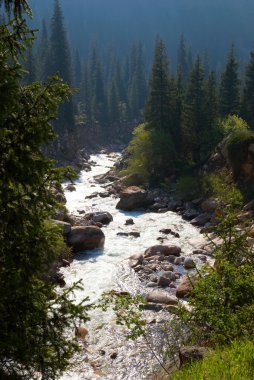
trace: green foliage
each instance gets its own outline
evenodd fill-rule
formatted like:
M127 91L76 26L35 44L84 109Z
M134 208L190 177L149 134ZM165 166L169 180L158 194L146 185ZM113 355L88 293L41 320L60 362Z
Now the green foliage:
M172 378L174 380L204 380L202 379L211 380L238 380L242 379L247 380L252 380L254 376L254 364L253 360L254 354L254 345L253 341L234 341L229 347L219 348L213 353L209 355L203 360L200 362L195 362L175 374Z
M66 332L82 321L88 320L83 303L75 305L71 299L71 294L76 287L80 288L80 284L75 284L61 292L56 291L55 285L44 280L54 260L58 258L64 248L63 240L58 227L45 222L54 215L57 204L50 191L51 185L59 185L68 171L55 168L54 162L44 157L41 150L42 145L50 142L55 137L51 124L56 116L59 104L71 95L71 90L57 78L53 78L48 84L35 83L25 86L19 85L24 71L19 63L20 52L24 52L26 43L31 41L32 34L26 27L23 21L15 20L9 25L0 25L0 100L1 104L0 115L0 137L1 141L0 160L0 294L1 301L0 310L0 377L20 377L31 380L38 378L39 372L45 380L55 379L65 370L73 353L80 349L73 335Z
M236 180L240 174L240 170L243 163L246 162L248 155L248 149L249 145L254 143L254 132L244 129L240 130L240 129L231 133L231 134L227 140L226 145L227 158L233 170L233 175Z
M95 308L100 308L105 312L110 306L115 313L117 318L116 320L116 324L125 326L128 330L126 338L134 340L141 336L145 336L147 328L147 324L142 316L142 312L143 308L146 303L145 299L142 296L138 295L134 297L127 293L124 293L113 291L103 294L100 303Z
M243 132L249 130L249 126L245 120L236 115L229 115L228 117L222 120L219 127L222 132L223 135L225 136L229 135L233 132Z
M184 176L180 177L177 181L176 188L177 194L178 194L183 198L187 200L188 199L192 199L201 195L202 191L201 180L199 176L194 175L190 176Z
M152 184L159 183L167 176L171 174L174 167L175 154L170 137L167 131L160 130L156 131L148 129L147 128L146 124L142 124L136 128L134 132L134 136L128 147L128 152L132 155L128 161L128 166L126 170L122 171L121 175L127 175L129 183L138 184Z

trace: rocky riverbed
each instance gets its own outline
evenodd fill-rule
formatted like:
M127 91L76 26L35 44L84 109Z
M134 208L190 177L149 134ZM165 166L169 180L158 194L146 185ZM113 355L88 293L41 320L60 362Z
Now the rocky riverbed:
M197 200L193 203L186 206L181 200L177 200L161 190L154 190L148 194L144 193L138 195L141 204L135 204L136 212L129 204L127 208L121 204L123 197L121 194L120 207L119 202L120 181L111 174L105 175L119 159L120 155L116 153L102 153L90 157L91 167L82 171L78 180L73 184L66 184L65 189L66 205L75 223L85 228L92 225L101 230L105 238L104 246L76 254L70 266L62 269L67 286L82 278L85 291L76 291L74 297L78 302L88 295L91 303L97 302L103 292L110 290L125 291L133 295L142 294L148 301L148 306L144 316L150 325L150 344L160 357L163 338L160 327L163 320L170 318L167 306L175 307L178 298L185 297L190 287L185 275L193 272L194 266L210 260L208 243L200 233L195 220L201 214L210 214L201 210L201 200ZM159 365L143 337L136 342L125 341L125 328L115 325L115 317L111 311L103 313L97 309L91 313L91 320L85 327L89 334L84 334L82 343L84 347L83 353L75 359L75 368L63 376L62 380L105 379L149 379L157 372ZM189 210L188 219L192 216L192 223L184 220L181 214ZM131 188L126 193L140 192L140 189ZM209 223L207 216L202 223Z

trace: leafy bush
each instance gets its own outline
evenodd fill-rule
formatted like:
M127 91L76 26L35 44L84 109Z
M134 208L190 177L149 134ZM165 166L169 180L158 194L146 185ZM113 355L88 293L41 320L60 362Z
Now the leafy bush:
M254 132L245 129L241 130L237 130L231 133L227 140L226 145L226 151L228 160L233 170L233 174L235 179L237 179L239 175L242 164L247 160L248 152L248 146L254 143Z
M175 154L170 137L166 131L160 130L156 131L147 129L145 124L141 124L135 129L133 134L134 136L128 147L128 151L131 155L128 161L128 167L121 172L121 175L128 175L128 184L144 185L153 184L157 184L166 177L172 173L174 166L175 158Z
M173 376L172 380L200 380L204 379L209 380L230 380L234 379L252 380L254 377L254 363L253 359L254 355L254 342L249 340L245 341L235 341L228 347L215 349L217 350L200 362L195 362L178 372Z

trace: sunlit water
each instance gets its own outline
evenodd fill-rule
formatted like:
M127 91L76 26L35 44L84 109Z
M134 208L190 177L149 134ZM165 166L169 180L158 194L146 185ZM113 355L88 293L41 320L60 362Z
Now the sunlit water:
M128 268L128 263L127 259L131 254L139 252L143 253L145 249L153 245L158 244L159 230L163 228L171 228L180 234L180 239L173 237L169 237L168 244L175 243L182 247L183 255L189 255L193 249L188 240L199 235L199 231L175 213L169 212L163 214L138 212L123 212L116 209L117 200L112 197L104 198L98 197L91 199L85 199L85 197L95 192L101 192L105 191L104 185L97 184L93 177L101 174L106 173L120 156L117 154L110 156L103 154L98 154L91 157L96 163L91 172L82 171L79 179L75 184L77 190L73 192L65 191L69 212L78 214L78 210L93 211L107 211L113 215L113 221L108 226L103 228L105 235L105 246L101 249L82 253L75 257L70 267L63 269L67 285L82 279L84 291L76 291L75 298L78 302L88 295L91 302L96 302L104 291L115 289L126 290L133 294L139 293L144 294L146 290L141 285L134 272ZM63 376L61 380L108 379L146 379L154 370L156 362L149 354L145 342L141 339L137 342L126 342L123 336L123 329L116 327L114 317L110 312L106 313L96 310L91 316L91 321L87 323L89 334L87 349L82 355L78 356L76 368ZM140 238L116 236L118 232L130 232L132 231L140 232ZM127 218L133 218L135 225L124 226ZM110 356L113 352L117 352L117 358L113 360Z

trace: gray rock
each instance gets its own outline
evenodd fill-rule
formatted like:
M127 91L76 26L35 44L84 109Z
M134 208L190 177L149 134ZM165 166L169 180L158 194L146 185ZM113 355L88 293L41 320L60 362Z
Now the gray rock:
M149 248L145 251L145 256L147 257L151 256L160 255L162 254L166 256L172 255L176 256L180 256L181 249L179 246L173 245L156 245Z
M176 305L178 302L177 298L168 294L163 291L159 290L154 290L150 292L149 292L147 296L146 297L147 301L150 302L162 304L167 304Z
M146 191L135 186L131 186L122 191L120 195L120 201L117 203L116 208L122 210L129 211L142 208L147 206L152 203L151 202Z
M67 239L68 244L72 247L74 252L79 252L87 250L94 249L100 247L104 244L105 238L105 236L103 232L99 227L93 226L79 226L75 227L72 227Z
M129 219L127 219L125 223L125 225L133 225L134 223L133 219L131 218Z
M144 259L143 255L138 253L136 254L135 254L129 257L129 266L132 268L134 268L141 264L142 264L142 263Z
M92 221L96 223L98 222L104 224L109 224L113 219L112 215L108 212L95 212L97 213L92 213L87 215L88 218L92 220Z
M194 260L190 257L186 257L183 264L185 269L192 269L196 267Z
M76 191L76 187L72 184L68 184L70 185L67 185L66 190L68 191L72 191L70 192Z

